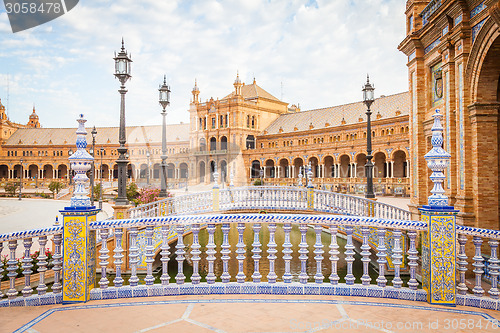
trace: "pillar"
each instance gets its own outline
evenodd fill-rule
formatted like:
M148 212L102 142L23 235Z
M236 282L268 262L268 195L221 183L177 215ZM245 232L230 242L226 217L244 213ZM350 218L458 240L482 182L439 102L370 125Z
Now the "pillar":
M357 164L355 161L353 164L353 171L354 169L353 174L353 178L357 178Z
M450 156L442 147L443 139L441 121L442 116L437 109L434 118L434 124L432 128L432 141L433 148L424 157L433 173L430 177L434 185L428 198L428 204L419 209L421 213L421 221L426 223L427 227L422 239L422 270L423 288L427 293L427 301L432 304L456 305L456 291L455 287L456 261L456 215L459 211L448 205L448 199L442 185L445 179L444 172L449 164Z
M410 176L410 161L408 160L406 160L406 178L409 178Z
M390 177L393 178L394 178L394 161L390 161L390 168L391 166Z

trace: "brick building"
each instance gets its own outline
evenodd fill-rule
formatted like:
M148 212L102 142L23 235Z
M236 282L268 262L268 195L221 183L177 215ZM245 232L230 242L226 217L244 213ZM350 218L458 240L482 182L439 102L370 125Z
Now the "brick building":
M499 113L500 101L500 2L491 0L459 1L455 0L408 1L406 7L407 35L398 48L408 56L409 89L411 97L410 128L412 200L411 209L416 219L418 207L426 203L432 185L429 179L430 172L423 157L431 148L430 142L432 121L431 114L440 109L444 115L445 140L444 147L451 155L451 164L446 173L447 179L444 185L451 202L460 212L457 219L458 223L494 229L499 229L500 204L499 200L500 184L499 172L500 168L499 149L500 139Z

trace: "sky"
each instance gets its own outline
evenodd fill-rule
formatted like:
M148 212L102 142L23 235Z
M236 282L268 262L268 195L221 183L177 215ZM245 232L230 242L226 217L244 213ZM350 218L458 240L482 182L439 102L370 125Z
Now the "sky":
M279 99L307 110L359 101L362 97L361 89L368 72L375 87L375 96L388 95L408 90L406 56L396 49L405 36L405 0L241 0L108 0L81 0L74 8L55 20L25 31L13 33L4 7L0 4L0 98L13 122L27 123L34 104L42 127L77 127L76 117L82 112L88 121L87 126L118 126L120 105L119 82L114 77L114 52L120 50L122 36L133 61L131 69L132 79L126 83L126 125L161 124L161 107L158 102L158 88L165 74L172 91L167 120L169 124L189 121L189 105L195 80L199 86L201 100L222 98L233 91L237 72L244 83L251 84L255 78L258 85Z

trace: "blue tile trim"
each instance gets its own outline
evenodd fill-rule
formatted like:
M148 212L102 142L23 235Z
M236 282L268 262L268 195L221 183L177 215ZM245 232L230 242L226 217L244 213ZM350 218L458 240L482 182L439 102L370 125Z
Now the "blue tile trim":
M54 313L75 310L90 309L123 307L132 306L146 306L172 304L206 304L241 303L252 304L261 303L282 304L286 303L303 304L323 304L334 305L339 304L361 306L373 306L377 307L409 309L416 310L424 310L428 311L470 315L479 316L489 321L494 324L498 321L492 316L483 312L450 308L437 307L428 305L416 305L381 302L350 301L348 300L322 300L314 298L308 299L233 299L205 299L152 301L130 302L103 304L92 304L76 306L69 306L51 309L45 312L41 315L30 321L14 332L15 333L24 332ZM462 298L470 298L472 297L466 296Z

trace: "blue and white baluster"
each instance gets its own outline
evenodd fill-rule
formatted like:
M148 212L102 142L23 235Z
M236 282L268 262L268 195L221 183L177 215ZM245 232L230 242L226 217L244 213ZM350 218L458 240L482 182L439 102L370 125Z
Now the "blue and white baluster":
M402 234L401 230L395 229L393 232L393 248L392 253L393 251L392 259L394 266L394 277L392 281L392 285L396 288L401 288L403 282L400 276L400 267L402 263L402 259L403 259L400 239Z
M229 254L231 253L230 248L228 237L230 229L230 224L228 223L223 223L221 228L223 235L223 241L221 247L221 257L223 264L223 272L221 275L221 279L223 283L228 283L230 280L230 275L228 271L229 261L230 257Z
M238 233L238 240L236 254L237 252L238 268L238 272L236 276L237 282L240 283L244 283L246 278L243 267L244 266L245 254L246 253L245 249L245 245L243 235L245 228L245 223L238 223L237 227Z
M283 227L285 234L285 236L283 246L283 259L285 263L285 272L283 276L283 281L286 283L291 283L292 279L291 268L291 261L292 257L291 255L293 252L292 248L292 244L290 240L290 233L292 229L292 227L291 223L285 223Z
M323 250L323 245L321 241L321 237L322 227L320 224L316 224L315 223L314 228L316 235L316 241L314 247L315 248L314 252L315 256L314 258L316 262L316 267L315 282L318 283L323 283L324 275L323 277L322 270Z
M15 279L17 276L17 271L18 265L17 267L18 262L17 262L15 253L16 253L17 244L17 240L10 240L8 245L10 252L10 257L7 263L8 267L7 266L7 271L10 272L6 275L9 277L10 287L6 294L10 300L16 297L18 293L16 289L15 288Z
M185 246L183 242L184 226L183 224L179 224L176 229L178 238L177 239L176 251L175 253L176 255L176 259L178 263L178 272L175 278L177 284L183 284L185 280L185 276L183 273L183 265L185 258Z
M490 239L488 243L489 243L491 251L491 255L489 261L489 265L488 267L491 278L491 287L488 292L491 298L498 299L500 293L498 289L498 283L499 267L500 261L498 258L497 250L498 250L499 241L494 239Z
M329 245L330 250L329 252L330 256L329 258L331 262L331 275L329 276L330 282L331 284L336 285L340 279L339 275L337 273L337 262L339 261L339 257L338 256L340 252L338 251L339 247L337 243L337 237L338 227L335 225L330 225L330 230L331 240L330 247Z
M417 261L418 259L418 252L416 249L416 243L417 231L411 230L407 232L409 239L410 243L408 252L408 257L409 263L408 263L410 274L410 278L408 282L408 288L412 290L416 290L418 286L418 282L416 278L416 269L418 265Z
M161 230L162 238L161 253L161 257L160 261L162 262L162 275L160 278L161 284L164 286L169 284L170 277L168 273L168 263L170 259L170 253L169 249L170 247L168 243L168 236L170 232L170 226L164 225L162 225Z
M361 252L361 256L362 256L361 260L363 264L363 274L361 278L362 284L366 286L370 285L371 279L369 275L369 264L371 260L370 259L370 247L368 243L368 240L370 232L370 228L365 226L361 228L362 239Z
M299 275L299 282L305 284L308 280L307 269L308 249L308 245L306 239L306 233L308 228L307 224L303 223L302 223L300 224L299 225L299 229L301 233L301 241L299 245L299 258L301 262L301 271Z
M107 278L106 273L107 265L109 264L108 260L109 258L109 254L108 256L109 251L107 247L107 239L109 235L109 230L105 228L100 230L101 244L101 249L99 250L100 256L99 255L101 270L101 278L99 282L99 285L101 289L106 289L108 286L109 282Z
M199 264L201 251L200 250L201 246L199 243L199 236L200 226L197 222L191 226L191 228L193 235L193 242L191 248L192 248L191 253L192 257L191 259L193 263L193 272L191 278L192 285L193 284L199 284L201 279L201 277L199 273Z
M115 228L114 232L116 245L114 251L113 260L114 258L115 272L115 278L113 279L113 283L115 287L122 287L124 281L121 275L122 273L122 269L121 265L124 264L122 260L124 256L123 253L124 251L122 247L123 232L123 228Z
M481 279L484 272L483 267L484 269L483 258L481 252L482 238L478 236L473 236L473 243L475 247L475 256L471 259L475 260L473 264L474 268L473 272L475 273L475 285L472 291L473 291L475 296L484 296L484 290L482 287Z
M133 287L138 285L139 279L137 275L137 265L139 261L139 249L137 245L137 241L138 227L131 227L129 232L130 238L130 246L129 263L131 271L131 275L129 279L129 286Z
M62 234L56 234L53 238L54 249L53 260L54 282L52 289L53 293L61 293L62 291L61 274L63 262L62 259L63 258L62 253Z
M386 234L385 228L379 228L378 231L378 236L377 257L378 257L377 262L379 265L379 275L376 280L378 286L381 287L386 287L387 280L385 276L385 266L387 262L386 253L387 249L385 245L385 232Z
M38 242L40 246L40 248L38 258L39 285L38 285L37 289L38 295L42 295L46 293L47 287L45 283L45 273L47 270L48 260L47 262L48 256L47 258L46 252L47 236L41 236L38 238ZM1 248L0 251L1 253Z
M215 255L216 251L215 250L216 246L214 241L215 225L214 223L208 223L207 229L209 237L208 240L207 249L206 254L207 252L208 272L208 273L206 277L207 284L211 284L215 283L216 275L215 277L214 269Z
M252 258L254 261L254 271L252 275L253 282L256 283L260 283L262 277L259 270L259 261L261 258L261 244L259 238L261 227L260 223L254 223L253 226L254 238L252 253L253 253Z
M268 251L267 249L269 264L269 272L267 276L267 279L269 283L276 283L277 276L275 272L275 261L277 258L276 253L278 252L276 248L277 246L275 239L276 223L270 223L268 226L270 236L268 244Z
M144 279L146 285L153 285L155 279L152 273L152 267L154 260L153 234L154 233L153 226L147 226L145 232L146 239L145 254L146 272L147 270L146 276Z
M3 266L3 262L1 256L1 254L3 250L3 241L0 241L0 281L4 280L3 279L3 273L4 271ZM0 288L0 299L3 298L3 294Z
M347 285L353 285L355 280L355 278L353 274L353 265L355 252L354 251L355 248L353 244L353 238L352 238L354 227L352 226L346 226L345 229L347 237L347 242L345 248L346 249L345 253L346 257L345 260L347 263L347 273L345 279Z
M32 294L33 290L31 287L31 283L30 279L31 275L34 272L30 269L33 267L32 261L33 263L33 259L31 258L31 254L30 250L33 242L32 243L32 238L27 238L23 240L23 244L25 249L24 254L22 261L23 274L25 278L25 285L23 289L22 290L22 294L24 297L28 297Z

